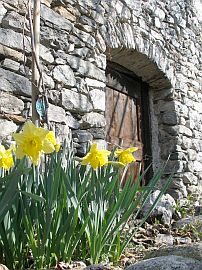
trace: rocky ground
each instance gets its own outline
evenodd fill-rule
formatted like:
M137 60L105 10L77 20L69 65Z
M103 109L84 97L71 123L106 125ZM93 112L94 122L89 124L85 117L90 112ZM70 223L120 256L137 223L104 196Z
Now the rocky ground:
M148 257L148 254L153 254L158 251L167 247L172 247L184 245L188 245L192 243L199 243L202 239L200 234L192 225L184 226L186 227L177 228L173 225L174 226L167 226L159 223L153 224L145 223L143 227L139 231L133 238L130 245L122 257L120 261L120 266L125 268L125 267L135 263L142 260L146 257Z
M67 264L64 262L60 262L54 269L93 270L115 270L129 268L128 270L142 270L159 269L166 263L168 268L164 270L170 269L189 270L202 270L202 215L191 216L174 221L169 225L162 224L157 220L149 223L145 222L144 224L134 236L131 241L128 247L125 251L117 265L113 265L108 262L104 262L103 264L86 266L84 262L74 262L71 264ZM131 221L126 229L129 233L134 228L136 221L131 220ZM4 266L0 264L0 270L8 270ZM155 266L151 265L155 264Z
M159 256L174 255L179 255L186 254L187 251L190 255L188 257L194 258L198 260L202 260L202 214L196 217L192 217L181 219L177 222L173 222L172 225L164 225L156 221L153 223L145 223L134 236L125 252L121 257L117 265L113 265L107 262L103 264L90 266L87 267L88 270L102 270L119 269L123 269L138 262L142 261L146 258L150 258ZM58 264L57 269L82 269L86 267L83 262L75 262L70 265L62 262ZM128 230L130 231L130 227L128 226Z

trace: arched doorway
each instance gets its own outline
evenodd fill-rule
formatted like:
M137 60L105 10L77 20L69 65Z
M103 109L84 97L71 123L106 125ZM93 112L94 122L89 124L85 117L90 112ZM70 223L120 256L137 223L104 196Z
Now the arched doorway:
M106 96L106 109L105 113L106 121L106 139L110 148L117 146L124 148L134 147L138 147L138 151L134 153L137 162L131 164L129 171L136 180L137 175L145 169L148 166L152 159L151 154L151 137L150 126L149 107L148 88L147 84L143 83L140 78L135 75L134 73L119 65L112 62L108 62L106 72L107 79ZM144 180L147 182L151 176L153 170L149 170Z

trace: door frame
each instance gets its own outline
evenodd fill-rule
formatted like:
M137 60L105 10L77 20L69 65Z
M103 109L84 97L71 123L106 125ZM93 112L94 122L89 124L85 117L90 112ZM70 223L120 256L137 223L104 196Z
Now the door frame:
M141 137L143 145L143 164L144 168L149 168L146 173L144 179L142 179L142 185L147 185L152 177L153 176L152 155L152 147L151 118L150 111L149 92L149 88L148 84L142 81L142 79L135 74L133 72L118 64L110 61L107 61L106 76L107 78L109 73L113 74L114 73L118 74L123 82L122 85L117 84L113 79L107 82L107 86L112 89L119 92L127 95L133 98L137 97L137 90L139 93L140 107L141 115L140 121ZM123 85L131 81L133 82L133 86L132 90L129 86L129 91L126 91L126 88L123 87ZM133 91L135 87L136 91Z

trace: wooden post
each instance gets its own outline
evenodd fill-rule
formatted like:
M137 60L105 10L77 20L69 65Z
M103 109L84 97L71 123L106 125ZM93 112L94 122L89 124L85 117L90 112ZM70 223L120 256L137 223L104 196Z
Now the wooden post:
M39 121L40 119L36 109L36 102L38 98L39 91L38 87L39 77L39 71L37 67L36 60L39 64L39 56L40 36L40 0L34 0L33 17L33 45L35 49L36 50L32 51L32 122L37 126L39 126Z

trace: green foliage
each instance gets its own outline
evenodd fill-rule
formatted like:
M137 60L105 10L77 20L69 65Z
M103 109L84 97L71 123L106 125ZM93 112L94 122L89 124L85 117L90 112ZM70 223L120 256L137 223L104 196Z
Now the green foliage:
M19 190L18 188L22 175L26 175L30 171L24 168L24 160L20 161L22 162L18 162L11 172L5 176L5 172L1 169L0 186L0 261L3 262L4 260L8 267L14 268L18 265L24 266L24 257L23 255L25 251L27 242L23 230L21 230L23 212L20 206L19 197Z
M200 241L202 240L201 223L201 222L196 220L194 221L193 221L189 223L184 225L180 228L178 229L180 233L185 235L189 234L188 235L195 240Z
M139 176L136 182L132 184L132 177L129 176L124 187L121 187L119 169L110 165L94 170L90 167L82 166L75 161L72 147L66 144L58 154L54 153L46 159L41 167L30 167L26 159L22 160L8 175L0 178L0 254L4 254L1 260L11 269L23 269L29 266L28 255L31 249L34 260L34 268L39 269L53 266L59 260L69 262L73 259L80 259L94 263L100 262L102 258L107 257L114 262L118 260L120 256L138 229L142 225L156 205L158 201L169 185L171 178L169 178L154 204L132 233L125 233L125 226L132 214L137 216L150 195L161 178L164 168L160 169L151 180L148 186L142 188L140 183L143 176Z
M185 202L182 204L179 199L178 201L177 199L176 204L175 210L177 214L180 218L184 218L190 216L194 216L195 214L195 209L192 196L189 194L187 198L186 202Z

